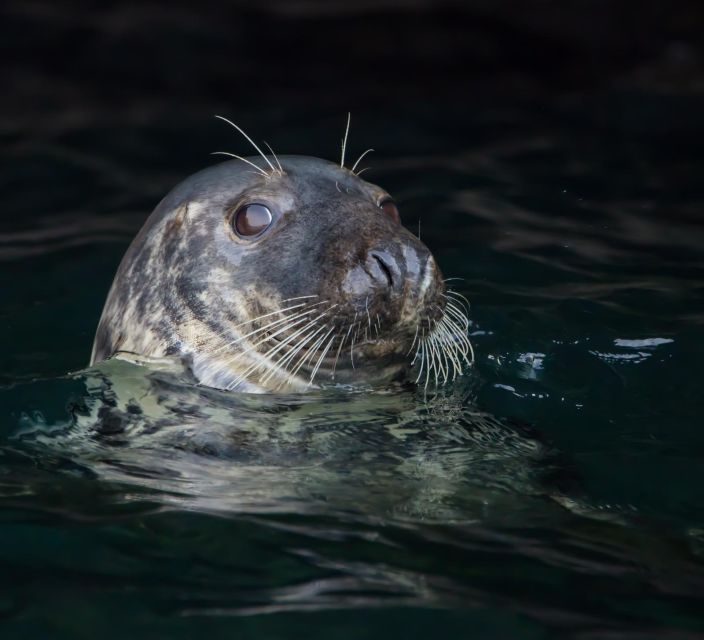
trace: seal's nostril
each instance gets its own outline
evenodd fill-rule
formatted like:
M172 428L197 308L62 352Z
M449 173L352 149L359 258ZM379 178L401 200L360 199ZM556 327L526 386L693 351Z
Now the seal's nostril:
M380 255L376 254L372 254L372 256L378 263L381 269L384 273L387 279L390 288L393 288L394 284L394 281L391 268L383 259Z

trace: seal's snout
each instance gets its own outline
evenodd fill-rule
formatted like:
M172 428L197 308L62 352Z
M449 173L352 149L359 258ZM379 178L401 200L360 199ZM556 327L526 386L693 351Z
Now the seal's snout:
M422 303L425 298L432 297L443 289L442 275L428 248L414 237L404 233L404 236L384 240L380 243L376 243L362 251L361 260L358 264L364 272L369 290L364 295L372 293L384 297L410 299L415 303Z
M397 290L401 288L403 278L403 274L398 261L392 254L384 250L373 250L369 252L367 260L367 269L373 281L379 286L386 287L390 290Z

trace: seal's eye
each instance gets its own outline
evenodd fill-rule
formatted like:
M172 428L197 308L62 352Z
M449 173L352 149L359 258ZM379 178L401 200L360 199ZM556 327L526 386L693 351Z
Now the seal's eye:
M385 214L395 221L400 223L400 215L397 207L395 203L392 199L388 198L383 200L379 203L379 206Z
M270 210L263 204L254 203L241 206L236 212L233 218L233 227L237 234L242 237L252 237L260 234L269 227L272 221L272 215Z

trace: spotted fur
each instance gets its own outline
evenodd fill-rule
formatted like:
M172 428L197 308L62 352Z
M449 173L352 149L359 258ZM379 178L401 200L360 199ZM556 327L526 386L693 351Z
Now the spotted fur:
M250 165L263 162L258 157L229 161L197 173L180 184L160 202L126 252L110 290L96 334L91 365L122 351L152 358L179 356L202 385L241 391L301 390L327 381L346 384L365 383L397 377L415 361L425 376L440 381L459 371L469 354L464 311L446 294L443 278L427 246L380 210L378 203L389 194L343 167L313 157L283 156L276 158L277 171L254 171ZM255 241L239 238L232 229L231 216L244 202L263 203L276 213L271 228Z

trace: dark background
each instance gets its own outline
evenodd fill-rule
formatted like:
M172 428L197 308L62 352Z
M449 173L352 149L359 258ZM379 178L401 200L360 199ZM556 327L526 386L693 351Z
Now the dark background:
M309 121L311 109L339 122L348 110L404 120L408 111L426 110L441 128L438 106L452 114L485 105L497 109L531 101L548 111L563 101L578 99L593 127L609 127L615 131L675 135L685 128L691 141L691 122L681 122L682 110L691 113L691 96L704 91L702 3L695 0L678 2L615 0L566 1L562 0L442 2L390 0L355 2L326 1L212 2L16 2L3 2L0 36L3 75L2 135L11 145L107 125L151 128L180 121L184 138L189 139L191 118L199 120L219 112L264 118L266 134L294 128L299 120ZM617 97L656 91L662 99L642 112L627 109ZM162 156L188 147L173 140Z
M3 102L4 115L34 131L63 122L64 126L99 117L146 119L152 115L176 117L195 108L260 109L288 117L291 109L324 108L329 110L375 108L400 113L409 102L435 104L438 100L471 104L501 97L509 101L549 95L658 87L663 91L702 91L702 7L696 0L675 2L618 0L540 1L475 0L471 2L389 0L353 2L327 1L211 2L18 2L8 1L2 10ZM31 116L44 114L51 122L32 121Z

